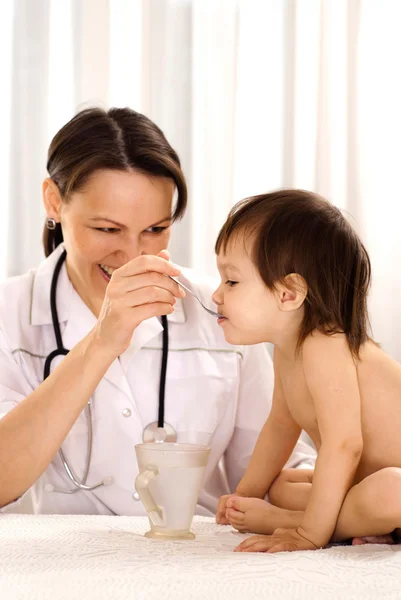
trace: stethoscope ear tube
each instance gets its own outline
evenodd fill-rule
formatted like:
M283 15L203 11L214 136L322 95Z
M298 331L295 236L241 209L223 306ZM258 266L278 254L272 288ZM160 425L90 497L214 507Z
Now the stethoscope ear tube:
M160 378L159 391L158 425L158 427L163 428L164 426L165 398L166 375L168 358L169 342L168 323L167 318L164 314L161 318L163 329L162 352L162 358Z
M55 350L48 355L45 361L43 379L46 380L50 373L51 364L54 358L58 356L66 356L69 352L63 345L57 310L56 297L58 277L64 262L66 258L67 252L64 250L57 263L53 274L50 292L50 305L52 317L52 322L57 346Z

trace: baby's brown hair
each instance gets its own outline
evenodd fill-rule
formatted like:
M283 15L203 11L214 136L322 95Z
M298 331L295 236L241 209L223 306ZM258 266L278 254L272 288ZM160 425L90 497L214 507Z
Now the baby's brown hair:
M298 336L298 349L315 328L326 334L345 333L351 353L358 359L361 345L370 339L368 334L369 324L367 305L367 298L371 277L371 267L368 254L356 232L339 209L318 195L304 190L285 189L248 198L234 206L219 233L215 247L216 253L225 252L230 241L239 234L243 236L244 242L251 241L251 258L265 284L270 290L274 290L277 283L284 282L287 275L295 273L303 277L307 286L307 293L304 304L304 316Z

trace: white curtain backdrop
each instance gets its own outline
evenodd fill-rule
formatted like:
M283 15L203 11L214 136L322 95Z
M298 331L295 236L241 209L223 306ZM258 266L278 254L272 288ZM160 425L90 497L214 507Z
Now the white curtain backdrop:
M215 274L214 239L229 209L240 198L286 185L318 191L349 213L371 253L374 281L370 303L374 336L392 356L401 362L401 280L400 191L397 177L400 170L401 87L399 75L401 0L10 0L1 4L0 35L1 84L0 101L0 175L3 186L0 226L0 278L22 272L41 261L40 235L44 217L41 201L41 181L45 174L46 150L51 137L78 109L91 105L128 105L155 120L178 151L190 185L190 207L184 220L175 227L171 248L174 261Z

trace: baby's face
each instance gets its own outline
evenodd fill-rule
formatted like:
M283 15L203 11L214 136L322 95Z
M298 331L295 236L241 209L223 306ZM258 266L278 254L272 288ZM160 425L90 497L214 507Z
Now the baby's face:
M233 344L246 345L270 341L276 319L280 317L276 296L265 285L247 252L243 240L239 239L229 243L226 253L220 253L217 257L217 264L221 279L221 284L211 297L218 307L218 312L224 316L217 321L223 330L226 341Z

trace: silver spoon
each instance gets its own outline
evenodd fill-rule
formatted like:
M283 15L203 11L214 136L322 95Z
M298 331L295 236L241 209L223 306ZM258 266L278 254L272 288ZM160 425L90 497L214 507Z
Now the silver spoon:
M202 302L195 294L195 293L188 288L183 284L171 276L168 277L174 281L182 288L187 292L191 294L201 305L207 312L213 316L218 318L224 316L206 307Z

